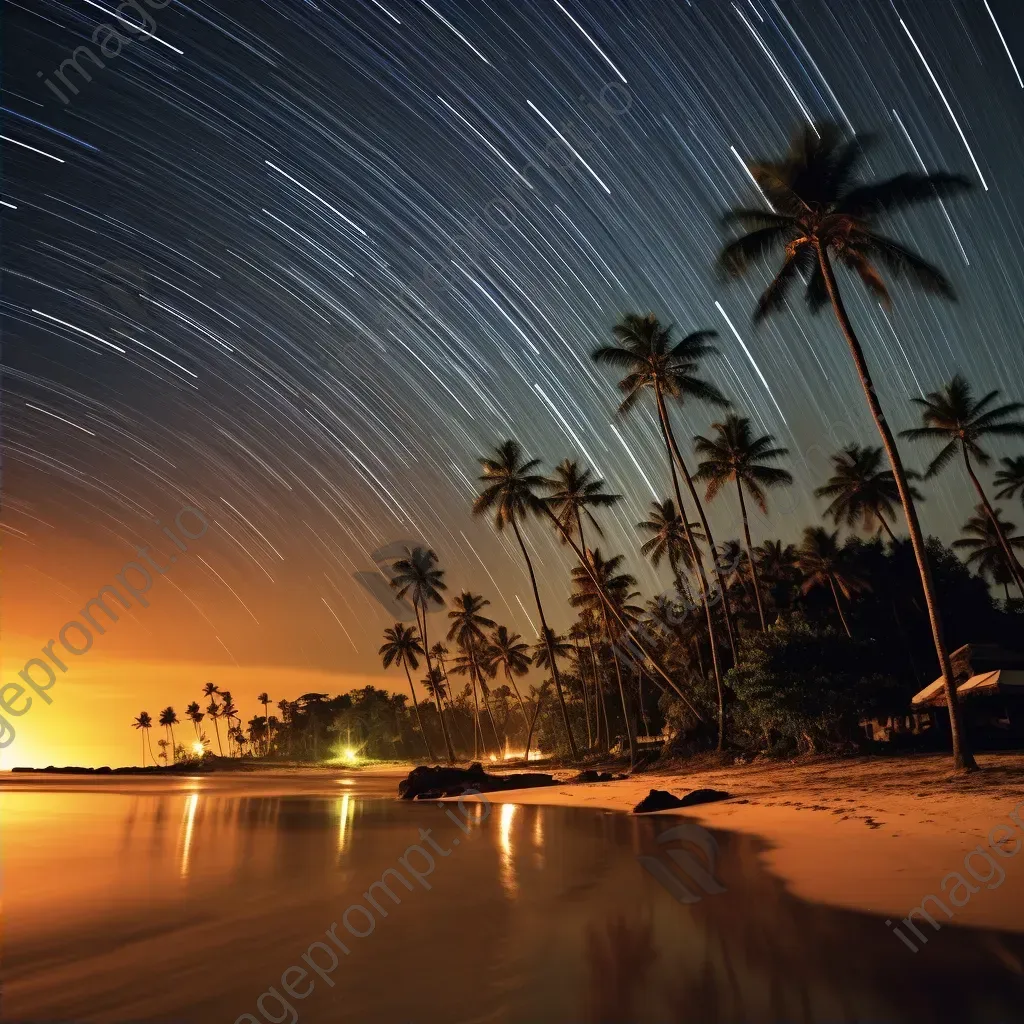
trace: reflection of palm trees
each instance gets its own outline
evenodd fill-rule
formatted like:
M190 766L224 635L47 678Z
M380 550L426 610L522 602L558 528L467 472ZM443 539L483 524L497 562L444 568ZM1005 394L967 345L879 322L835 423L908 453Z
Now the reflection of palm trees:
M602 933L595 925L587 925L585 937L585 954L590 972L587 990L590 1005L587 1019L595 1024L620 1024L638 1019L638 998L648 985L648 979L658 955L653 940L653 930L650 922L630 923L623 914L608 918ZM675 1019L682 1020L705 1020L687 1015Z

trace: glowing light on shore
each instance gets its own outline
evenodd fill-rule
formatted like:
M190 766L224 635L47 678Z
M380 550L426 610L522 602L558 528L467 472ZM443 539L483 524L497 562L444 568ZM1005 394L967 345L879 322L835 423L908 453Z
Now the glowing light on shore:
M205 748L203 744L199 741L195 741L192 745L192 749L195 754L200 757L205 754Z

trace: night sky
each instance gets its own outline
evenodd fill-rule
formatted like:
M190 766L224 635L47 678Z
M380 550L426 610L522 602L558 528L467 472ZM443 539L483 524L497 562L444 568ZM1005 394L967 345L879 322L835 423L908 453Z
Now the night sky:
M866 169L879 178L905 169L962 171L976 184L966 197L893 218L886 228L947 270L961 299L955 306L895 284L887 315L848 276L840 278L894 427L915 425L907 397L939 386L959 368L977 387L1023 398L1024 28L1018 0L697 0L690 2L323 0L176 1L150 13L155 39L133 41L90 73L66 106L45 83L71 52L116 18L101 0L5 4L4 315L3 363L5 626L38 648L145 543L160 549L160 528L185 504L204 509L212 528L152 592L153 605L106 648L155 660L375 672L385 612L353 577L375 567L369 553L391 540L422 539L438 550L452 593L466 585L491 599L493 615L533 639L535 614L519 553L470 514L479 454L509 435L550 466L568 455L593 465L626 500L604 517L604 551L626 552L647 596L669 583L640 562L635 524L669 488L664 453L649 408L616 422L614 376L588 358L623 312L652 310L685 330L716 329L720 353L704 367L739 408L791 449L796 484L754 528L755 539L794 538L820 511L810 492L826 475L828 454L849 441L878 443L848 353L830 314L811 318L802 307L755 331L750 316L765 276L723 285L712 271L724 209L757 199L741 158L776 155L809 117L877 136ZM925 486L924 528L950 541L975 502L958 466ZM554 625L566 624L569 558L539 524L530 528ZM680 438L706 432L714 412L696 403L675 414ZM710 507L720 540L738 534L731 492ZM903 447L909 466L923 466L931 449ZM198 687L183 667L181 703Z

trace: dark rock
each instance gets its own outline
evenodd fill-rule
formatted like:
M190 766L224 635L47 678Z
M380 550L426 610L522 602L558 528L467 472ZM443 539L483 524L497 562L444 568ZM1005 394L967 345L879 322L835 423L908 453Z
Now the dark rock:
M460 796L469 790L491 792L554 785L555 781L551 775L536 773L525 773L500 776L487 774L479 762L472 764L469 769L420 766L412 770L407 777L399 783L398 790L400 798L408 800L417 799L437 799L442 796Z
M634 807L633 813L647 813L665 810L674 809L722 800L730 799L732 795L727 792L704 788L692 791L682 798L678 798L666 791L652 789L648 795Z
M570 784L618 781L626 778L626 776L621 774L616 775L609 772L599 772L594 769L587 769L582 771L575 778L568 780Z
M684 796L680 802L680 806L691 806L710 802L714 802L732 798L729 793L708 788L705 788L692 791Z

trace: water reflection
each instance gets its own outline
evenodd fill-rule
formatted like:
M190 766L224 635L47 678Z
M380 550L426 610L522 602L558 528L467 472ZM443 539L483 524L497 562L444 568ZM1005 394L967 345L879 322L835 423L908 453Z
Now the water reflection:
M514 804L506 803L501 806L499 821L499 840L501 855L501 884L507 895L514 899L517 889L514 858L512 843L512 828L516 812L520 809Z
M195 817L199 801L199 793L194 793L187 797L184 822L184 833L180 874L183 879L188 876L188 867Z

